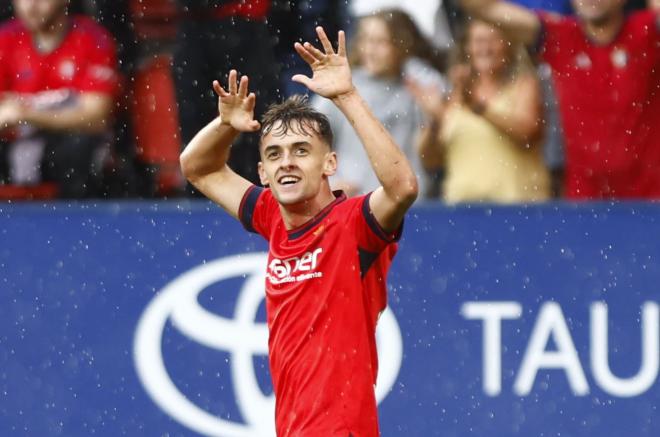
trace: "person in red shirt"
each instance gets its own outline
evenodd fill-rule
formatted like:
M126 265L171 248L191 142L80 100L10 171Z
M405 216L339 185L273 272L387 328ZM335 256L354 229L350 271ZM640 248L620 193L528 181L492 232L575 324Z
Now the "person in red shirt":
M337 169L337 156L331 148L332 134L327 118L310 107L303 97L295 96L269 109L260 123L254 120L255 93L248 93L248 78L244 75L237 84L237 71L230 71L227 91L214 81L214 88L219 97L219 116L196 135L181 155L182 171L191 183L242 223L250 231L259 233L270 242L266 281L266 302L269 331L269 359L276 401L276 428L278 436L315 437L374 437L379 435L374 387L377 371L375 329L378 317L386 305L386 275L400 235L404 216L418 194L418 183L409 162L353 86L346 53L344 32L339 33L338 52L333 48L322 28L316 30L324 50L320 50L308 43L294 45L297 52L311 67L313 76L295 75L293 80L306 86L309 90L333 101L351 123L361 140L382 186L367 195L348 199L342 192L332 192L328 179ZM241 132L260 131L260 160L258 167L261 183L269 188L256 187L226 166L230 146Z
M111 36L98 24L85 16L69 16L67 12L68 0L14 0L13 4L16 17L0 26L0 128L10 143L8 150L12 183L34 183L43 178L58 181L61 197L83 197L90 194L91 175L94 171L95 154L103 144L102 135L108 131L114 99L118 89L118 79L115 44Z
M640 11L624 15L624 0L573 0L576 17L564 17L547 13L537 13L505 1L491 0L462 0L471 15L501 26L513 38L530 46L536 44L541 58L552 67L566 141L565 195L572 199L630 198L660 198L660 62L660 18L656 11Z

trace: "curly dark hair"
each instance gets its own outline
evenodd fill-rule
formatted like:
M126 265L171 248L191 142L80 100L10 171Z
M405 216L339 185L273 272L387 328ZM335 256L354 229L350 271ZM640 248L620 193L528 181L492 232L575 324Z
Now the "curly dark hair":
M282 123L276 128L275 135L282 135L290 131L295 132L302 133L306 135L317 134L331 149L333 146L334 136L328 119L325 115L312 107L309 103L307 95L293 95L281 103L270 105L262 117L261 122L261 126L260 139L272 131L277 122Z

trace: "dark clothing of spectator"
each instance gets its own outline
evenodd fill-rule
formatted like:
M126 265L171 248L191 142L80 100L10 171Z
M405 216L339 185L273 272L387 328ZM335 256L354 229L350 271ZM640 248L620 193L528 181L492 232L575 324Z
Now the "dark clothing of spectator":
M267 106L277 99L278 68L275 60L272 37L266 23L269 2L261 0L226 2L221 6L204 9L189 7L183 8L183 16L177 32L173 69L183 143L187 144L199 130L217 115L217 108L210 104L215 98L210 85L216 79L224 83L230 67L250 77L250 88L256 95L255 118L259 118ZM254 183L258 182L256 167L259 160L258 139L256 135L241 135L233 145L229 165L236 172Z

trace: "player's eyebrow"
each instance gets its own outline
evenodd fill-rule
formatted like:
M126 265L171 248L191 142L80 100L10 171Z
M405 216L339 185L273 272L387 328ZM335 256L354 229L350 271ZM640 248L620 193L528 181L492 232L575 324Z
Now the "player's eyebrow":
M307 146L307 147L311 146L311 143L307 141L297 141L292 143L284 145L276 144L271 144L267 146L265 146L264 150L264 154L271 150L278 149L286 147L290 147L294 148L296 147Z

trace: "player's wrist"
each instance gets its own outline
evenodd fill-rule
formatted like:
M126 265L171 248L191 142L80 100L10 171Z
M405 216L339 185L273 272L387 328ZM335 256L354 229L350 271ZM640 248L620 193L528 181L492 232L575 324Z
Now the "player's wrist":
M330 99L337 104L342 104L353 100L360 97L355 87L351 83L350 89L337 94Z

